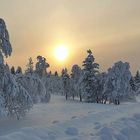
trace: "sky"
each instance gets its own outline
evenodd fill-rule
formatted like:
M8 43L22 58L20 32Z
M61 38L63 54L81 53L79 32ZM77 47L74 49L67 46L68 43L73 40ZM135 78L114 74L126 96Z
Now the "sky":
M13 52L11 57L5 60L7 62L12 66L13 65L17 67L19 65L26 69L26 65L29 57L32 57L35 62L38 55L46 57L47 61L51 66L49 70L55 71L56 70L61 71L62 67L66 67L70 70L73 64L77 64L82 66L82 62L85 58L87 54L86 51L88 49L92 49L96 62L100 64L100 71L106 71L110 67L116 62L121 60L129 62L131 66L131 70L133 73L137 70L140 70L140 54L139 56L140 48L140 1L138 0L93 0L0 0L0 17L4 19L6 23L10 36L10 40L13 48ZM54 48L61 44L63 44L69 48L70 54L68 58L62 63L58 62L54 57L53 52Z

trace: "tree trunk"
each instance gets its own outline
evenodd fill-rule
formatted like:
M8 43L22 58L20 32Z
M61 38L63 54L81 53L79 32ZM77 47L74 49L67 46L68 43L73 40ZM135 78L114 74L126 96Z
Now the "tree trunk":
M68 97L67 96L67 92L66 95L66 101Z
M74 93L73 95L73 101L74 99Z
M82 102L82 96L80 94L80 102Z

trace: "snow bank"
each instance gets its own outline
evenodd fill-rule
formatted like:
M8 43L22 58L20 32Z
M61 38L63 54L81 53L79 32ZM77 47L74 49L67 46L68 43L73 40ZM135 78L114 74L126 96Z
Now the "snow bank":
M81 103L74 101L70 100L66 102L64 97L52 96L52 100L48 105L42 104L35 105L33 109L27 116L25 120L15 121L12 123L7 121L7 124L0 122L0 140L58 140L133 140L140 140L140 135L139 131L140 129L140 108L139 110L140 102L134 103L126 103L119 106L111 105L91 104Z

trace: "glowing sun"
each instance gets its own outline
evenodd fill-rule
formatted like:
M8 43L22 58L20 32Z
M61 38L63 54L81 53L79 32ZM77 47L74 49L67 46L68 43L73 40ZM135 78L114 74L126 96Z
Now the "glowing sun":
M58 61L62 61L66 60L67 56L68 58L69 53L68 48L64 45L58 45L60 46L56 47L54 53L55 57Z

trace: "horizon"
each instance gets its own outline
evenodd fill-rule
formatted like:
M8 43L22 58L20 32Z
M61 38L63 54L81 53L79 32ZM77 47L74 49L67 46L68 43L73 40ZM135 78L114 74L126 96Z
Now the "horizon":
M140 57L139 58L140 44L140 28L139 30L140 20L139 16L140 10L140 1L136 0L128 0L126 3L120 0L115 2L112 0L108 0L105 2L100 2L97 0L92 1L92 0L83 1L83 0L70 1L66 0L51 0L53 1L45 0L36 1L38 0L32 0L28 1L28 3L23 0L20 1L16 0L14 2L7 0L4 1L0 0L1 3L0 8L0 17L4 19L6 23L8 29L13 50L12 56L4 60L11 66L20 66L25 69L29 57L32 57L35 62L37 56L40 55L44 56L47 60L51 67L49 70L53 71L58 70L59 74L62 68L67 67L70 73L72 65L77 64L81 66L83 61L87 55L86 50L91 49L94 55L96 62L100 64L100 71L106 71L110 67L117 61L129 62L130 64L132 73L134 73L138 70L140 70L140 65L138 65ZM71 52L68 58L64 62L60 63L56 60L52 50L61 44L65 44Z

